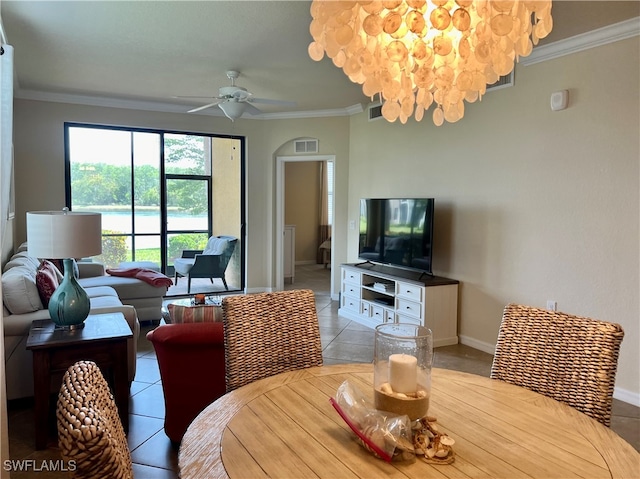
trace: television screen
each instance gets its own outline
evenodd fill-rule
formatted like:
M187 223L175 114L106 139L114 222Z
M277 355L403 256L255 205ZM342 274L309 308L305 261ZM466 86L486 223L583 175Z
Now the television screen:
M361 199L360 206L360 226L359 259L375 263L386 264L413 269L432 274L432 253L433 233L434 199L430 198L410 198L394 199Z

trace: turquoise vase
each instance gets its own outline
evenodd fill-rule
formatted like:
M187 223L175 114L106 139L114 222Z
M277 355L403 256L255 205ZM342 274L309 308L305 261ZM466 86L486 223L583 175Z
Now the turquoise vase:
M87 293L77 281L74 275L74 265L72 259L64 259L64 274L62 283L56 289L50 299L48 309L52 320L58 328L71 329L75 329L82 328L90 310L90 302Z

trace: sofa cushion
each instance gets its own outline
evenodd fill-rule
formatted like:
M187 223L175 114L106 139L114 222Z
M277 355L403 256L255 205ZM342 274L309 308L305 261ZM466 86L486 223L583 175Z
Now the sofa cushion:
M49 304L49 301L54 292L59 285L59 281L57 269L51 261L43 260L36 273L36 285L43 307L47 308Z
M114 288L119 296L126 304L128 299L155 297L162 297L166 292L167 287L155 287L138 279L130 277L121 277L107 275L103 276L86 278L80 278L79 283L85 288L97 286L108 286Z
M5 272L14 267L22 266L32 268L35 273L40 264L40 260L34 257L29 257L25 250L12 256L10 260L5 264L4 271Z
M104 308L122 307L121 301L115 296L100 296L98 297L91 297L90 300L91 313L96 314L100 313L100 310Z
M118 298L117 292L112 288L108 286L96 286L94 287L84 288L86 292L90 299L104 296L109 297L114 297Z
M189 306L183 306L170 303L167 307L172 324L187 323L222 322L222 307L213 305Z
M98 262L94 262L89 260L83 260L76 263L79 269L80 278L85 278L101 276L105 276L105 268L103 264Z
M23 266L15 266L6 271L2 275L2 294L5 307L13 314L21 314L44 309L36 284L36 269L29 266L21 265Z

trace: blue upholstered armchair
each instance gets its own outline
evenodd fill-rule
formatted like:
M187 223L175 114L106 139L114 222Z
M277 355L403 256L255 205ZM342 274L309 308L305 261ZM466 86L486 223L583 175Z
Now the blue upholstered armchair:
M212 236L209 240L204 250L183 250L181 258L174 259L175 277L175 284L178 285L178 278L188 276L188 294L190 294L191 278L210 278L212 284L215 277L221 279L226 289L229 290L225 277L225 272L237 242L237 238L230 236Z

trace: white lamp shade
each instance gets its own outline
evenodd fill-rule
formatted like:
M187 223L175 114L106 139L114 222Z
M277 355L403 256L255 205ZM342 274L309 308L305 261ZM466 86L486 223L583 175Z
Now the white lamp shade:
M224 112L225 115L233 121L238 118L241 117L244 112L246 107L245 103L231 100L232 101L226 101L219 104L220 109Z
M27 212L27 232L28 252L29 256L40 258L62 259L69 258L81 258L101 254L102 250L101 227L101 213L87 212L52 211Z

